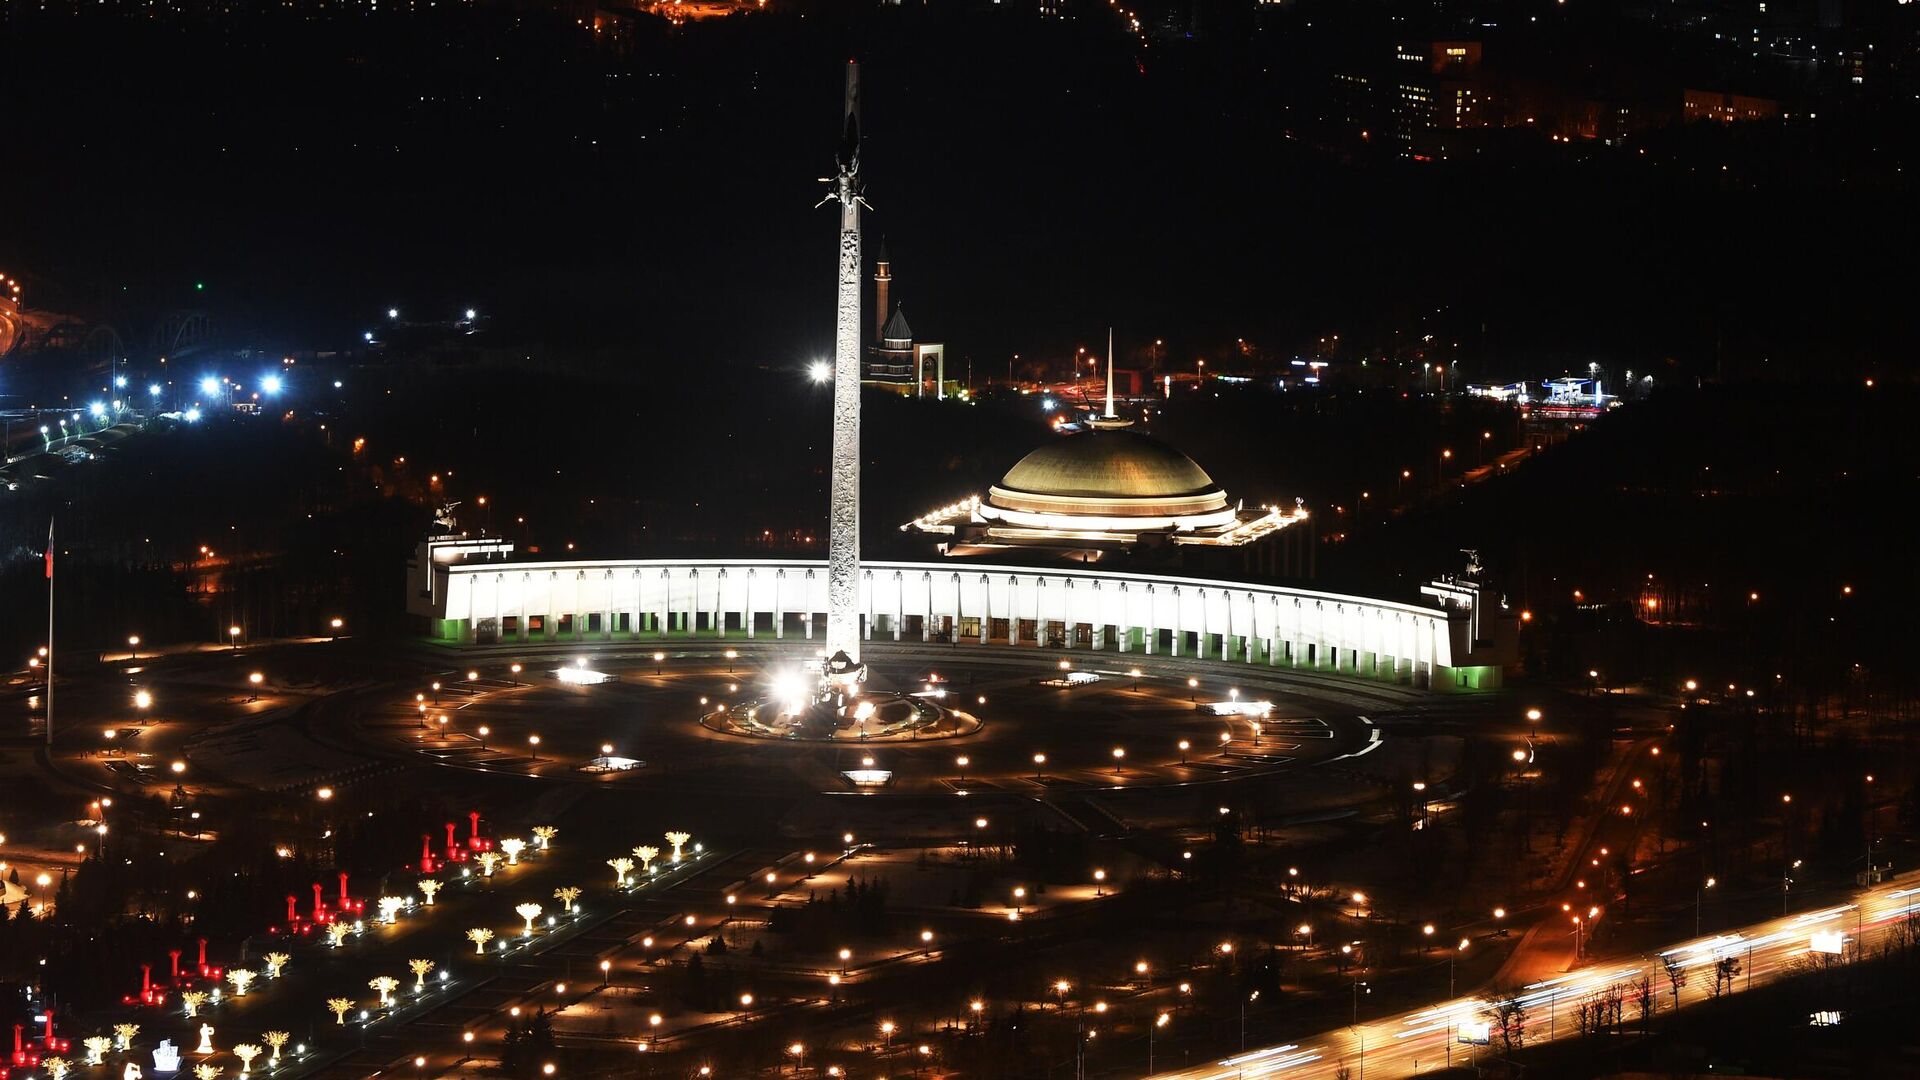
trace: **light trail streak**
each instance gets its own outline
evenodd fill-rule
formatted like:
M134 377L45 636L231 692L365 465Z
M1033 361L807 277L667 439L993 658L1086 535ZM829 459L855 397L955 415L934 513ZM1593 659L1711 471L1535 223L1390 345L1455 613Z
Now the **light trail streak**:
M1802 959L1810 954L1813 934L1841 932L1849 950L1863 949L1875 935L1883 938L1899 923L1920 914L1920 870L1902 876L1905 887L1861 890L1847 903L1764 921L1736 930L1691 939L1639 959L1619 958L1526 985L1513 999L1526 1010L1525 1043L1530 1045L1579 1035L1570 1007L1613 986L1628 990L1643 977L1651 981L1660 1012L1674 1007L1675 992L1665 972L1668 964L1685 972L1737 957L1742 964L1738 974L1721 994L1737 994L1799 972ZM1154 1074L1167 1080L1239 1080L1283 1076L1290 1080L1330 1080L1344 1064L1354 1077L1380 1078L1412 1076L1477 1051L1452 1043L1459 1024L1484 1018L1494 1004L1485 998L1462 997L1327 1032L1313 1038L1243 1053L1199 1067ZM1678 993L1678 1007L1685 1008L1713 999L1703 982L1691 980ZM1843 924L1849 914L1856 920L1852 928Z

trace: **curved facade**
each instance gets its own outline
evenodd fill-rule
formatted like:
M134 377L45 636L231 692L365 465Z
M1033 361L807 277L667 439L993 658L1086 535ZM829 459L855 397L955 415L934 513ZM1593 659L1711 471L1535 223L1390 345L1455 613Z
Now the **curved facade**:
M947 561L862 563L859 582L861 633L867 640L971 642L1183 656L1335 671L1422 685L1450 687L1474 642L1459 609L1232 581L1089 570L962 564ZM445 553L428 544L413 564L414 612L431 616L441 637L466 643L748 638L823 638L827 600L826 563L818 560L637 560L535 563L446 561L487 552Z

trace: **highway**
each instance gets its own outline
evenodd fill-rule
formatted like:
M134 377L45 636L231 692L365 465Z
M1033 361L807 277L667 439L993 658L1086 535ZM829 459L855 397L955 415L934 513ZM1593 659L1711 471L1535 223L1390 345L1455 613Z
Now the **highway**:
M1773 919L1736 930L1686 940L1656 954L1594 961L1581 969L1522 988L1515 1000L1525 1007L1524 1043L1530 1045L1578 1035L1574 1006L1612 985L1628 989L1644 976L1652 982L1657 1014L1674 1007L1676 998L1668 972L1670 965L1686 974L1676 999L1682 1009L1711 999L1717 964L1724 958L1736 958L1741 966L1726 993L1740 993L1798 972L1807 961L1815 934L1840 934L1850 958L1859 943L1871 948L1920 908L1920 870L1855 894L1851 902ZM1250 1051L1198 1067L1153 1074L1175 1080L1250 1080L1267 1077L1312 1080L1335 1077L1343 1063L1354 1080L1411 1076L1467 1061L1470 1055L1504 1054L1496 1023L1490 1046L1474 1047L1458 1042L1461 1026L1487 1022L1490 1001L1465 996L1289 1043ZM1629 989L1624 1017L1637 1023L1638 1012Z

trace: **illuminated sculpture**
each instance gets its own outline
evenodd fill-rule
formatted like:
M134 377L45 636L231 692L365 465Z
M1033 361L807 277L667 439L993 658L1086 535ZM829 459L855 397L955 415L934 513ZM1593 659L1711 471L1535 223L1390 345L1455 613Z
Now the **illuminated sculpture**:
M203 1055L212 1054L216 1052L212 1042L214 1031L212 1025L203 1022L199 1028L199 1042L194 1052Z
M344 941L353 931L351 924L340 922L328 923L326 932L332 947L340 948Z
M121 1023L114 1026L116 1042L115 1050L124 1052L130 1049L131 1041L140 1032L140 1025L131 1023Z
M442 883L434 879L424 879L417 883L418 890L425 896L425 906L433 906L435 902L435 895L442 887Z
M236 998L246 996L251 985L257 978L257 973L247 969L235 969L227 973L228 981L233 985Z
M267 1064L270 1069L277 1068L283 1047L290 1039L290 1033L285 1031L269 1031L262 1034L262 1039L270 1049L270 1056Z
M259 1045L248 1043L235 1044L231 1052L242 1061L242 1066L240 1076L249 1076L252 1061L263 1053L264 1049Z
M634 847L633 853L640 861L643 872L651 873L651 865L660 853L657 847L646 845Z
M208 992L196 990L188 990L181 993L181 1000L184 1007L185 1015L188 1019L196 1018L198 1008L208 1000Z
M215 1080L222 1071L221 1067L205 1063L201 1063L194 1066L193 1071L196 1080Z
M393 896L381 896L378 901L378 907L385 923L392 924L396 922L398 913L406 907L409 902L404 898Z
M554 890L553 897L564 904L565 911L569 913L573 912L576 899L580 896L582 891L579 887L567 886Z
M533 931L533 922L544 911L540 904L532 902L525 902L516 906L515 910L525 921L525 935L530 936Z
M152 1052L153 1066L156 1073L171 1074L178 1070L180 1058L180 1052L169 1039L163 1039Z
M627 883L627 875L634 867L634 861L623 856L607 860L606 864L616 872L616 887L624 887Z
M90 1066L96 1066L104 1064L104 1056L113 1046L114 1042L111 1037L103 1036L89 1036L82 1041L86 1049L86 1057L83 1063Z
M416 993L424 992L424 983L426 975L436 967L434 961L427 959L411 959L408 963L409 970L416 976Z
M267 969L269 979L278 979L282 971L291 958L289 954L277 951L266 954L261 958Z
M61 1057L56 1056L45 1059L42 1064L53 1080L63 1080L71 1068L71 1063Z
M519 854L526 848L526 841L519 838L507 838L500 841L498 846L507 856L507 865L512 866L517 864Z
M682 859L682 849L691 838L691 834L683 831L674 831L664 834L664 838L672 847L670 862L678 864Z
M491 877L503 858L498 852L488 851L479 854L476 859L481 863L483 877Z
M325 1004L326 1008L336 1015L336 1024L343 1027L346 1014L352 1010L355 1004L352 999L338 997L328 999Z
M143 1080L143 1073L139 1065L135 1063L128 1062L123 1069L122 1080Z
M486 945L495 937L493 930L486 928L474 928L467 931L466 937L476 945L476 954L483 955Z
M838 244L838 280L833 388L833 434L830 467L827 651L857 658L860 646L859 576L860 466L860 424L862 263L860 207L864 205L859 174L860 136L857 64L849 63L846 72L842 141L836 155L838 168L827 200L839 201L841 222Z
M399 986L399 980L392 976L386 975L379 975L369 981L368 986L379 994L379 1003L383 1008L391 1005L391 992Z
M536 845L539 850L544 851L548 849L553 838L557 833L557 828L550 825L534 826L531 832L535 839Z

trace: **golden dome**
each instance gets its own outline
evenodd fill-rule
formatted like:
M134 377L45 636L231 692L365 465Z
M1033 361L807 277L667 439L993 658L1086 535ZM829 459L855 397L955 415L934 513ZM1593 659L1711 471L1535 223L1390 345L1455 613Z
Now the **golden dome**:
M1181 452L1147 435L1127 430L1095 430L1050 440L1015 464L989 492L987 504L998 509L1055 515L1087 515L1105 517L1169 517L1212 513L1227 508L1227 496L1202 468Z

